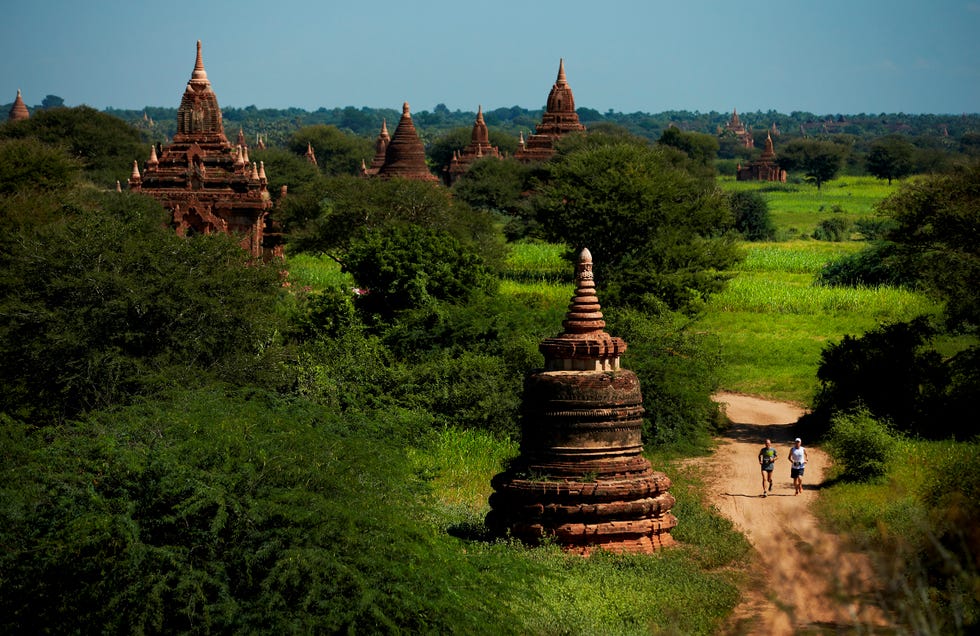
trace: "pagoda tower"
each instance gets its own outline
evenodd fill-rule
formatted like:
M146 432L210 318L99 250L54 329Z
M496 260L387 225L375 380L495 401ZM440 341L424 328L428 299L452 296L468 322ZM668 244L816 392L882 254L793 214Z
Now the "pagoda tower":
M200 41L198 40L196 62L177 112L177 131L171 144L162 148L159 154L154 146L141 174L135 161L129 184L131 190L148 194L159 200L172 213L172 222L178 234L222 232L239 236L242 247L255 257L281 253L281 246L276 244L271 235L265 242L266 225L272 202L268 191L264 165L248 161L248 148L244 144L244 135L240 130L238 146L232 146L225 135L220 108L203 65Z
M424 147L418 135L411 117L408 102L404 102L402 115L394 134L386 145L384 162L377 171L377 176L381 178L399 178L424 181L439 182L438 178L430 172L426 163Z
M663 472L655 472L642 453L642 396L636 374L620 367L620 356L627 350L626 342L603 331L605 324L595 292L591 255L586 248L580 254L576 272L577 287L559 336L545 339L539 347L545 358L545 369L530 373L525 380L520 454L506 471L493 477L487 526L498 535L509 535L533 544L549 536L566 551L586 555L599 548L616 552L649 553L676 543L670 533L678 521L670 511L676 501L668 491L671 482Z
M387 147L391 140L386 124L386 119L383 119L381 129L375 141L375 154L370 165L362 168L362 174L365 176L372 176L377 175L380 168L384 165Z
M461 175L467 171L473 162L484 157L501 157L499 149L491 144L489 140L489 131L484 119L481 105L478 110L471 134L471 142L459 152L455 152L451 163L444 170L446 177L447 185L451 186Z
M16 121L28 119L30 115L29 111L22 99L20 88L19 90L18 88L15 100L10 109L8 115L8 121Z
M777 163L771 133L767 133L765 148L757 160L753 161L746 166L737 166L736 175L737 181L758 181L785 182L787 178L787 172L781 169Z
M549 94L542 122L536 126L535 134L529 135L524 144L520 145L514 156L519 160L527 162L548 160L554 153L554 142L567 133L586 131L585 126L580 123L575 107L573 92L567 81L562 58L560 60L558 76Z

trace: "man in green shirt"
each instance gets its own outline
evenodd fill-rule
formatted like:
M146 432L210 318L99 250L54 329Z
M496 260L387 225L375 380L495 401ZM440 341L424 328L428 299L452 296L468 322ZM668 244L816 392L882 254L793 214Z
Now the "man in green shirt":
M761 468L763 492L762 496L766 497L768 492L772 490L772 475L774 468L774 463L777 456L776 449L772 447L771 440L766 438L765 445L760 451L758 457Z

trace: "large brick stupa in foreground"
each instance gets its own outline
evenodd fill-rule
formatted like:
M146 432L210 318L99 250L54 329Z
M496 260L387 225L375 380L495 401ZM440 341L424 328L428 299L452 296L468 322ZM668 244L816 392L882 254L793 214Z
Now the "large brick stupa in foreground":
M508 469L492 478L491 510L485 521L491 530L501 535L509 535L532 544L548 537L568 551L586 555L599 548L617 552L650 553L675 542L669 532L678 522L670 511L676 501L668 491L671 482L664 473L655 471L642 453L642 395L636 374L620 367L620 356L627 348L626 342L605 332L605 323L595 291L590 252L582 250L576 274L577 287L564 322L564 332L539 344L545 359L545 369L530 373L525 382L521 452Z

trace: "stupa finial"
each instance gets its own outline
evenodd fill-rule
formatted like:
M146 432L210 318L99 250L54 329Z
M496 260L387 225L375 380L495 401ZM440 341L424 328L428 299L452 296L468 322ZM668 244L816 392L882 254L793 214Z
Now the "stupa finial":
M197 52L195 66L192 75L192 80L207 81L207 75L204 67L202 53L202 45L200 39L197 42Z

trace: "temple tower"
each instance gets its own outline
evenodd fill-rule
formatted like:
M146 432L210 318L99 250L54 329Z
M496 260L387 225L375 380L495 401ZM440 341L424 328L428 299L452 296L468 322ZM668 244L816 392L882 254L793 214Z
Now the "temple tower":
M446 175L446 185L451 186L461 175L467 171L473 162L484 157L501 157L499 150L496 146L492 146L489 140L489 131L484 119L481 105L478 110L471 134L471 141L465 148L454 154L451 163L443 169Z
M141 175L136 162L129 183L130 189L148 194L161 201L172 214L172 222L178 234L224 232L241 237L241 246L255 257L281 253L281 245L271 236L265 237L269 211L272 207L264 166L249 161L243 132L239 130L239 144L233 147L225 136L221 111L204 67L199 40L195 65L178 109L178 127L172 143L158 152L154 145Z
M8 115L8 121L17 121L27 119L31 116L28 109L23 101L20 89L18 89L15 100L10 109Z
M759 158L745 166L738 165L736 171L736 177L738 181L760 181L785 182L787 178L787 172L781 169L776 162L776 157L771 133L767 133L765 148Z
M365 176L372 176L377 175L380 169L384 165L387 147L391 140L386 124L386 119L383 119L381 129L375 141L375 154L371 162L370 166L364 166L361 173Z
M542 122L536 126L535 134L529 135L524 144L520 145L514 156L519 160L527 162L548 160L554 153L554 142L563 135L587 130L581 123L575 110L574 94L567 81L563 62L561 58L557 78L549 94Z
M506 471L492 478L491 510L485 522L492 531L535 543L548 536L569 552L587 555L598 548L618 552L650 553L675 542L670 533L678 520L669 512L676 501L668 491L671 482L663 472L655 472L642 453L642 396L636 374L620 367L620 357L627 347L626 342L605 332L605 323L595 291L590 252L582 250L576 270L577 287L559 336L543 340L539 347L545 358L545 369L530 373L525 381L520 454Z
M408 102L404 102L402 115L394 134L386 145L384 162L377 171L377 176L383 178L400 178L425 181L438 182L438 178L430 172L426 163L424 147L418 135L411 117Z

